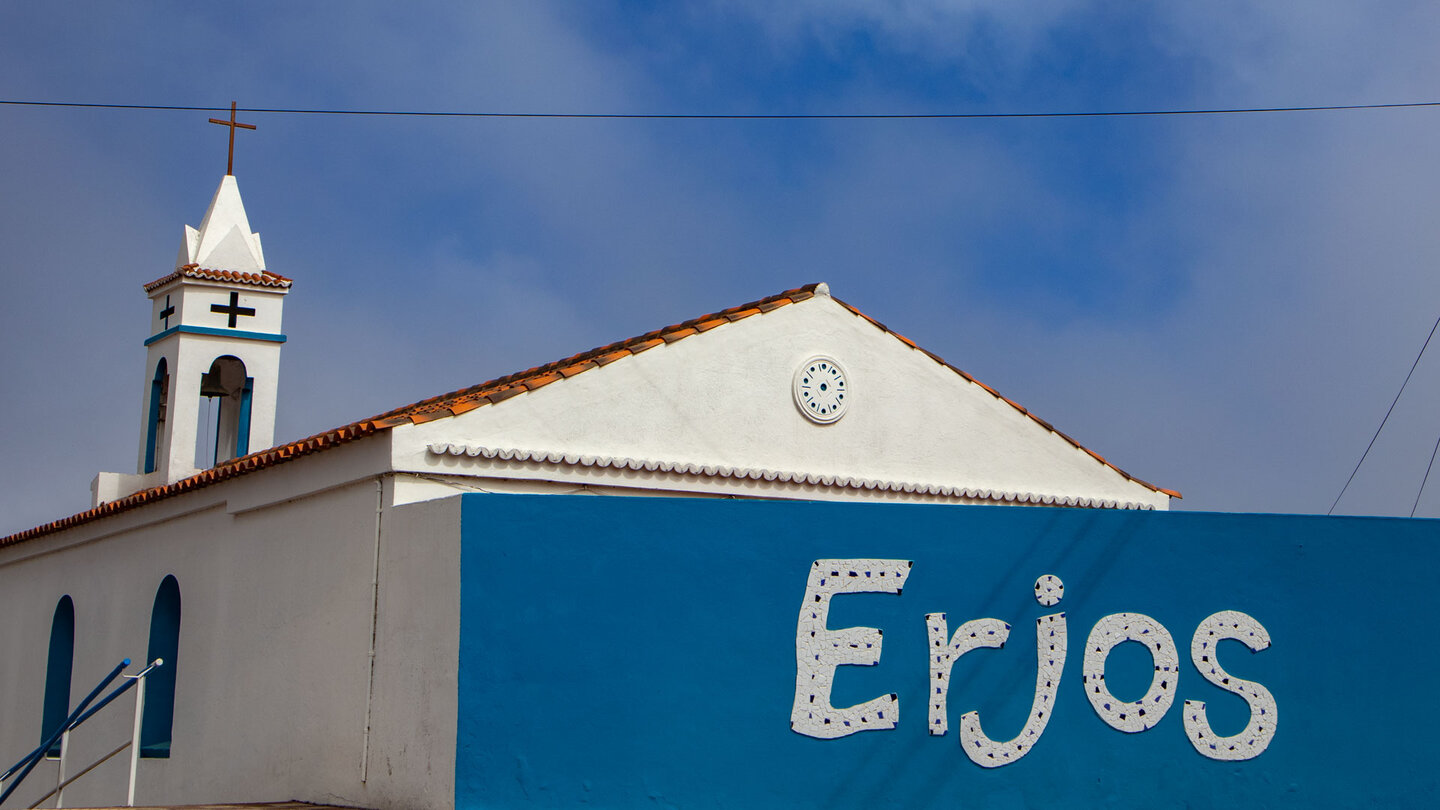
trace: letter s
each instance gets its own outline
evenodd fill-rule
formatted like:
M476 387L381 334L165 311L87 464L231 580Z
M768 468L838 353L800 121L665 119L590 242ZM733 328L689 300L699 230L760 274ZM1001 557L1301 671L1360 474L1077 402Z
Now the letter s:
M1249 706L1250 716L1244 731L1229 737L1217 737L1209 726L1205 702L1186 700L1184 704L1184 725L1186 734L1197 751L1204 756L1215 760L1236 761L1251 759L1264 752L1274 736L1278 719L1277 705L1272 694L1260 684L1230 676L1220 665L1216 654L1218 642L1224 639L1240 640L1254 652L1268 648L1271 643L1268 631L1254 618L1240 611L1222 611L1211 615L1200 623L1192 639L1192 661L1203 677L1220 688L1243 697Z

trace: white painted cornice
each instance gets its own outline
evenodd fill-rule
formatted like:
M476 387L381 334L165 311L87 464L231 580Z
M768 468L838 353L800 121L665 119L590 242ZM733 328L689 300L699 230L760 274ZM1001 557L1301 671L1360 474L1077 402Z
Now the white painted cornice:
M739 479L776 484L827 488L840 491L889 493L977 503L981 502L1119 509L1152 510L1150 504L1109 499L1002 490L910 481L882 480L836 474L699 464L679 461L634 458L446 443L434 443L427 446L428 454L439 457L453 457L502 465L560 465L569 467L625 470L664 476Z

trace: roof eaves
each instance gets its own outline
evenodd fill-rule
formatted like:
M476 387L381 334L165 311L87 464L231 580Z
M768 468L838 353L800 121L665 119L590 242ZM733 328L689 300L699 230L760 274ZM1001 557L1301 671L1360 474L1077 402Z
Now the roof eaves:
M287 289L292 286L293 280L267 270L256 272L245 272L205 268L191 263L180 267L168 274L143 285L146 292L150 292L180 278L191 278L209 281L218 281L279 289Z
M373 422L359 422L333 429L310 437L234 459L175 482L146 489L65 518L50 522L0 539L0 548L66 529L72 528L158 500L196 490L292 459L324 450L376 433L378 429Z

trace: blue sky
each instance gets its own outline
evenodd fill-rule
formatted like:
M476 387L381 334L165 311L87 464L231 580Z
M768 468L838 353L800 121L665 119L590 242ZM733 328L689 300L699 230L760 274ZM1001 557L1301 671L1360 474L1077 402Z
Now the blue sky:
M289 439L813 280L1006 394L1137 476L1184 492L1187 510L1325 512L1358 458L1440 309L1440 231L1434 225L1440 108L1208 117L904 121L733 121L378 118L249 114L259 131L239 133L235 172L271 269L297 279L287 309L278 439ZM1278 106L1436 101L1440 7L1425 2L1118 3L901 0L687 3L67 3L0 6L0 98L137 104L590 113L931 113ZM0 443L0 534L85 509L94 472L131 470L139 431L147 303L140 285L170 270L183 224L197 224L224 170L225 132L198 113L1 107L0 119ZM1440 358L1427 356L1339 512L1407 515L1440 427ZM1440 485L1421 501L1419 515L1440 515Z

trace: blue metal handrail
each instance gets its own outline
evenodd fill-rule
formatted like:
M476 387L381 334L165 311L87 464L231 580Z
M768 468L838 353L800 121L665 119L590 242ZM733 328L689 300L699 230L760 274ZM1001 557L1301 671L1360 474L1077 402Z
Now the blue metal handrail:
M24 757L13 766L0 775L0 781L6 780L19 769L33 761L38 761L54 744L68 727L84 713L90 703L107 686L131 663L130 659L126 658L109 673L78 705L60 726L35 749ZM0 804L8 797L14 785L0 797Z
M115 689L91 709L90 703L130 665L131 660L127 657L118 665L82 700L59 727L46 738L42 744L0 775L1 785L19 770L19 776L0 793L0 806L13 793L62 736L78 727L137 683L153 669L163 663L159 658L135 676L125 676L126 682Z
M163 659L157 659L138 674L124 676L128 681L113 691L97 704L82 715L66 730L72 730L87 720L139 682L139 680L155 668L163 665Z

